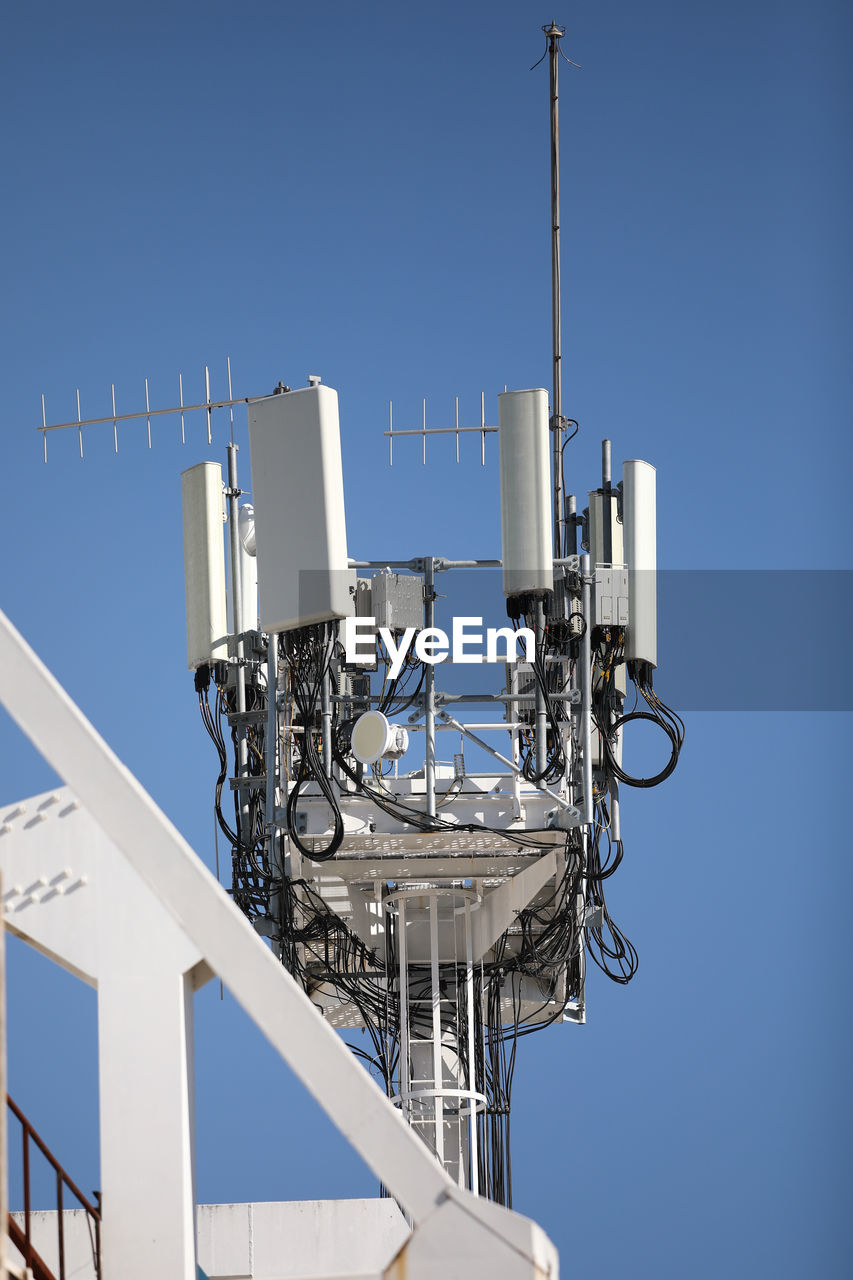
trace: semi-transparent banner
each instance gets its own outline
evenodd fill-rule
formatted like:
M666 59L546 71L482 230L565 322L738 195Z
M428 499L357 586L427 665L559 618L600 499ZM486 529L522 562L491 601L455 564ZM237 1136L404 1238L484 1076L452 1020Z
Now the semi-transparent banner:
M657 594L657 666L653 683L663 700L678 711L851 711L853 706L849 661L853 631L853 570L658 570L654 576ZM500 569L457 569L436 573L435 626L447 634L449 654L436 664L436 686L451 693L499 691L506 679L502 662L452 662L454 620L465 619L465 655L487 654L488 630L508 627ZM377 570L358 569L358 576L370 579ZM478 629L483 633L478 649Z

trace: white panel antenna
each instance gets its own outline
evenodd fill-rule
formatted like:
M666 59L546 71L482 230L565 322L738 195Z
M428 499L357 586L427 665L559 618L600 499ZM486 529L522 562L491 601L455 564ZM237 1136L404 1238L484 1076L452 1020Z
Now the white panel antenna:
M191 670L205 664L228 660L228 631L223 536L224 510L222 470L219 463L207 461L195 466L182 473L182 493L187 624L188 665Z
M530 592L544 592L553 590L553 562L551 542L551 489L547 392L542 388L506 392L498 396L500 431L499 435L503 585L504 594L509 597Z
M354 574L349 570L344 509L344 496L337 391L316 382L306 388L253 401L249 415L259 595L262 629L269 634L348 616L354 613Z

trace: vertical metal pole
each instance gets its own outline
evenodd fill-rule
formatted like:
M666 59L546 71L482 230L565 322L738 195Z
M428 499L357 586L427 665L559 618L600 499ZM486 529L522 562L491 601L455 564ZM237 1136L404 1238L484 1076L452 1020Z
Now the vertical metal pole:
M552 379L553 491L554 553L558 558L562 553L562 456L563 434L562 403L560 211L558 70L559 42L566 29L553 24L545 30L549 48L550 149L551 239L552 273Z
M241 550L238 523L239 516L238 499L240 494L237 478L237 445L232 441L227 445L228 459L228 505L232 611L235 641L236 666L235 671L237 712L244 717L246 710L245 661L244 641L240 627L242 617ZM238 754L238 779L245 780L247 773L247 746L245 721L241 719L237 726ZM240 790L240 818L238 834L242 844L248 843L250 835L248 828L249 812L247 792Z
M611 441L606 438L602 440L602 487L605 492L609 492L611 488Z
M322 746L323 769L327 777L331 777L332 767L332 745L331 741L332 725L330 664L334 641L330 636L325 652L324 667L320 693L321 702Z
M399 1052L399 1084L402 1113L407 1122L411 1122L410 1105L409 1043L408 988L408 971L406 925L406 900L404 895L400 895L397 900L399 910L397 915L399 934L398 945L399 975L400 1027Z
M25 1256L25 1262L29 1263L31 1259L31 1219L30 1186L29 1134L27 1124L23 1121L22 1127L23 1153L23 1178L25 1229L25 1236L27 1244L27 1252Z
M578 1022L585 1023L585 995L586 953L584 932L588 899L588 880L587 873L592 835L592 825L594 814L592 772L592 660L591 637L592 627L591 558L589 554L580 555L582 594L582 610L584 629L581 645L581 716L584 828L581 834L584 866L580 887L580 900L577 916L579 977L578 991L579 995ZM611 533L609 508L607 514L607 532ZM602 465L604 473L605 457L603 448ZM609 473L609 449L606 462Z
M511 758L516 768L512 773L513 813L517 819L521 816L520 774L518 770L520 757L519 734L518 724L519 720L519 704L511 700L508 704L508 714L510 722L514 727L510 730L511 740ZM516 662L509 665L508 694L513 695L518 692L518 668Z
M467 1085L469 1093L469 1178L470 1188L475 1195L479 1195L479 1164L477 1144L477 1120L474 1093L476 1089L475 1058L474 1001L474 985L471 916L470 903L466 900L464 908L466 951L466 992L468 1035L468 1076Z
M581 669L582 708L581 715L582 739L584 819L585 824L591 824L593 819L591 724L591 698L592 694L591 673L591 633L592 627L591 600L590 559L589 553L580 557L582 583L582 609L584 621L584 631L582 640Z
M270 861L272 866L272 847L275 831L275 800L278 771L277 754L278 738L277 687L278 657L278 634L271 634L268 638L267 669L267 719L265 743L266 792L265 821L269 845Z
M536 731L535 738L536 772L539 776L545 771L547 759L547 713L544 693L537 678L535 682L535 699ZM535 644L537 656L541 660L540 664L544 680L545 670L544 656L545 642L545 625L544 602L540 597L536 602L535 625Z
M63 1182L61 1172L57 1170L56 1176L57 1182L57 1218L59 1261L59 1280L66 1280L64 1236L64 1223Z
M433 818L436 814L435 775L436 742L435 717L435 680L434 665L427 662L425 676L425 769L426 813ZM433 557L427 557L424 562L424 627L429 628L434 626L435 607L435 561Z
M268 702L265 741L266 796L265 811L266 845L269 863L279 880L278 900L271 903L271 913L279 922L278 955L284 961L284 942L286 931L286 910L287 902L285 885L286 857L284 839L280 844L277 838L276 813L276 794L279 787L284 790L281 774L282 770L279 754L279 746L286 750L279 728L278 693L279 637L276 633L268 636L267 669Z
M429 900L430 943L432 1014L433 1054L435 1150L439 1162L444 1165L445 1154L444 1143L443 1076L442 1058L441 1001L439 959L438 898L434 892Z
M591 831L590 827L585 827L581 835L584 861L584 871L581 879L578 909L576 915L577 939L579 970L578 992L579 996L578 1021L582 1024L586 1022L585 1013L585 995L586 951L584 930L585 926L588 897L588 881L586 870L589 864L589 853L591 838Z

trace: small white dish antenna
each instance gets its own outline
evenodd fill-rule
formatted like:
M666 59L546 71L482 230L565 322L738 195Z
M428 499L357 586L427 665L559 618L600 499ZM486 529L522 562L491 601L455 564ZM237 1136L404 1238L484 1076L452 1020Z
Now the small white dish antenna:
M371 765L382 759L399 759L408 750L408 732L402 727L390 724L385 715L377 710L368 710L357 719L351 732L351 750L356 760L365 765Z

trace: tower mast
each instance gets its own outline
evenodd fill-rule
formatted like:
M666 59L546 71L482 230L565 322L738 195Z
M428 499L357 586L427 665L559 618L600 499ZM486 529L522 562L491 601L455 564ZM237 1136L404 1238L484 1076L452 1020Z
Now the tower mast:
M564 523L563 502L562 453L564 426L562 411L561 271L560 248L559 126L558 62L560 55L560 41L566 29L552 21L551 25L543 27L548 42L550 119L551 259L552 297L552 380L551 423L553 442L553 499L554 555L559 558L563 552L563 527Z

